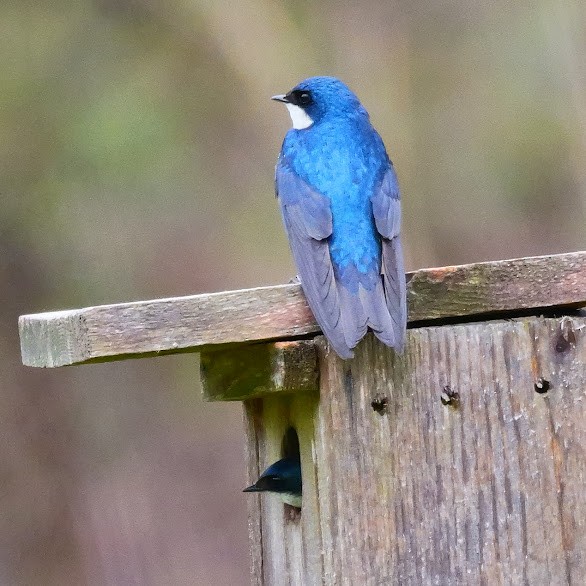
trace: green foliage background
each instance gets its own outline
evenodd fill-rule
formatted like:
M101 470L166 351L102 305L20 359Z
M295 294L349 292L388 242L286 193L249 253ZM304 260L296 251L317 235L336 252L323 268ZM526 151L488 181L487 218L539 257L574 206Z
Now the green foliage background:
M190 355L51 371L25 369L19 365L17 318L20 313L286 282L294 273L272 188L274 162L289 121L285 110L267 99L312 74L339 75L359 94L387 145L399 174L403 190L405 242L408 268L577 250L585 247L586 193L586 10L579 0L477 3L464 0L367 1L189 0L91 0L40 2L0 2L0 309L0 582L8 584L248 584L242 429L238 405L203 405L198 397L196 356Z

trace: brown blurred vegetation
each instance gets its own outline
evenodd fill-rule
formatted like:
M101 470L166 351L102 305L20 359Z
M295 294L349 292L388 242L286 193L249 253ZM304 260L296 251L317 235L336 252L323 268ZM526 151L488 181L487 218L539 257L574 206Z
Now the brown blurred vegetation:
M3 57L0 90L0 499L0 583L20 585L135 584L248 584L242 428L239 405L204 405L198 396L196 355L189 355L40 372L19 366L17 315L36 311L285 282L294 274L273 193L272 176L276 155L289 122L285 111L267 99L312 74L334 74L357 91L390 150L402 183L407 264L409 268L584 249L586 209L586 7L578 0L476 3L469 0L365 1L361 2L248 0L91 0L40 2L0 2L0 52Z

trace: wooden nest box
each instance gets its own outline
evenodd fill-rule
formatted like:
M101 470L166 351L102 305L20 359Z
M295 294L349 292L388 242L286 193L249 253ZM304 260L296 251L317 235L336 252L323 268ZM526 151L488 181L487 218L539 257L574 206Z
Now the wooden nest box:
M408 297L410 327L403 356L398 356L369 335L357 348L354 360L339 360L320 335L298 285L290 285L104 306L23 316L20 321L23 363L31 366L50 367L181 352L201 352L201 374L207 400L242 400L245 414L248 481L253 482L265 467L299 445L303 478L303 508L295 515L275 497L249 495L253 584L390 584L578 584L586 577L586 318L576 309L586 304L586 252L423 270L410 274Z

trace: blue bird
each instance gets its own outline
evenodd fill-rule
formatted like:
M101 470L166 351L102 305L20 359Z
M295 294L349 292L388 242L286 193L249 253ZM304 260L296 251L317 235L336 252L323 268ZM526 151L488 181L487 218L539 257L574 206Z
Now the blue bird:
M243 492L266 492L278 494L283 502L297 508L301 508L302 500L302 481L300 460L291 458L283 458L270 466L264 471L256 483L244 489Z
M406 330L406 285L400 237L400 198L398 180L381 138L371 124L368 113L355 95L344 83L333 77L312 77L303 81L286 94L272 97L288 108L294 126L285 137L276 167L275 185L285 227L304 293L317 322L337 354L344 359L353 357L352 350L370 329L384 343L399 352L403 349Z

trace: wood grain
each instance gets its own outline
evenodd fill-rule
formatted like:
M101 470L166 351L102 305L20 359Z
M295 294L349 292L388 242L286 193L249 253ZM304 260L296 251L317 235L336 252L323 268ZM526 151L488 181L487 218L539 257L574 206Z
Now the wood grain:
M267 344L253 344L229 349L203 353L200 359L201 377L204 397L209 401L232 400L241 400L274 393L287 393L318 389L318 370L316 349L312 341L300 340Z
M128 303L21 316L19 323L23 364L31 366L50 367L190 351L201 351L216 345L291 338L310 335L319 331L298 284ZM586 304L586 251L566 254L422 270L411 273L408 291L409 319L413 322L562 306L580 306Z
M284 517L280 501L266 494L250 504L255 584L402 585L441 584L579 584L586 574L586 450L586 319L582 317L554 319L536 318L414 329L409 331L405 355L400 359L370 336L359 346L354 360L344 362L328 351L322 337L317 339L320 355L320 395L274 395L246 402L251 477L277 456L283 428L293 423L300 433L305 506L297 526ZM459 394L458 407L444 406L439 398L446 384ZM536 393L535 384L541 377L551 384L547 394ZM375 411L371 404L376 397L378 407L387 400L386 409Z

